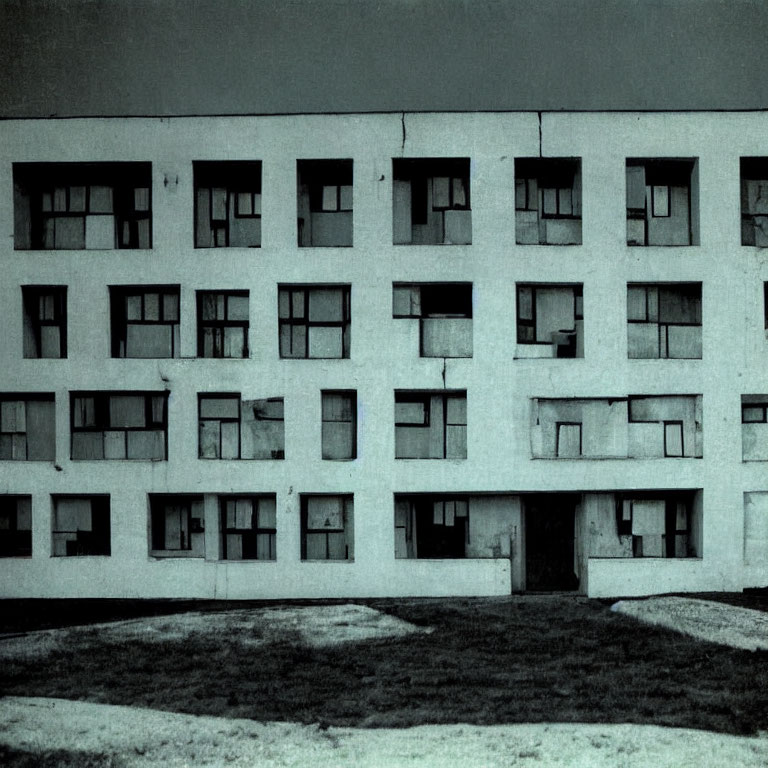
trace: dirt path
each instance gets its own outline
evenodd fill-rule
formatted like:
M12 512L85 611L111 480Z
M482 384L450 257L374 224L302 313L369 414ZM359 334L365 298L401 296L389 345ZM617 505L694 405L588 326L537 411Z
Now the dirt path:
M457 766L464 768L506 768L513 766L588 766L592 768L632 768L643 766L658 768L722 768L752 768L768 764L768 737L751 738L653 726L556 724L493 726L483 727L460 725L371 730L309 726L185 715L144 709L51 699L0 698L0 741L16 749L31 751L62 749L114 755L128 768L223 766L363 768L413 768Z

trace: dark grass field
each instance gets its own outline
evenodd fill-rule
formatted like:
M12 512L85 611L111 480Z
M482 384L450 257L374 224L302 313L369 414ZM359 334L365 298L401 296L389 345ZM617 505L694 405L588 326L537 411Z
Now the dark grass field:
M7 695L46 696L149 707L185 713L318 723L322 726L403 727L431 723L492 724L546 722L629 723L687 727L744 735L768 729L768 653L734 650L702 642L613 613L606 602L577 597L552 595L485 599L369 600L366 604L413 623L434 628L434 632L319 649L303 646L295 635L262 646L245 647L236 634L198 633L183 641L111 643L100 640L95 629L79 645L54 651L42 660L4 662L0 671L0 693ZM15 634L40 627L196 610L216 611L257 605L252 603L131 602L5 601L0 630Z

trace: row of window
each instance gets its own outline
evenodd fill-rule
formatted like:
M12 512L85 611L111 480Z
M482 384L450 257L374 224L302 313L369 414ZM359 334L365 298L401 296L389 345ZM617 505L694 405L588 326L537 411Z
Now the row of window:
M152 168L149 162L120 162L112 163L14 163L15 249L78 249L151 248ZM421 158L393 160L393 244L472 244L470 158ZM627 245L698 245L697 164L696 158L631 158L626 161ZM194 247L259 247L261 243L262 192L261 161L194 161ZM581 158L518 158L515 162L514 199L517 244L565 245L582 243ZM353 246L353 160L297 160L297 241L299 246ZM741 213L743 245L768 247L768 157L745 157L741 159Z
M233 561L276 561L277 555L278 516L275 494L148 494L148 553L150 557L192 557ZM478 494L394 494L394 547L396 559L479 558L510 557L509 525L518 496L500 496L490 501ZM700 491L629 491L601 493L600 527L606 540L586 554L604 557L659 557L680 558L701 556L700 530L701 526ZM299 494L300 499L300 558L309 561L354 561L354 494ZM51 527L53 557L111 556L110 496L106 495L71 496L53 495ZM0 494L0 557L30 557L32 553L32 497ZM582 501L578 494L531 494L522 498L527 513L529 549L534 547L537 525L549 518L569 519L572 527ZM206 542L206 518L217 523L213 542Z
M534 398L531 402L531 454L533 458L698 458L703 455L702 396L680 394L599 398ZM100 392L70 392L70 457L74 460L168 460L168 392ZM198 458L203 459L285 459L284 401L282 397L243 400L239 393L202 393L198 395ZM394 391L395 459L467 459L467 390L411 391ZM55 402L53 394L0 394L0 460L55 460ZM353 390L321 391L321 457L328 460L348 460L357 458L358 422L357 392ZM768 395L741 395L743 460L768 461Z
M627 288L627 322L628 358L633 359L676 358L702 358L702 283L628 283ZM278 290L279 357L286 359L329 359L350 357L351 315L350 285L279 285ZM584 305L582 284L516 283L517 358L571 358L584 356ZM115 358L172 358L180 356L180 287L176 285L153 286L110 286L111 352ZM393 318L419 320L419 354L423 357L473 357L473 308L472 283L393 283ZM248 335L250 325L249 290L197 291L197 355L206 358L249 358ZM25 358L65 358L67 354L67 286L23 286L23 353ZM768 282L764 283L765 325L768 330Z

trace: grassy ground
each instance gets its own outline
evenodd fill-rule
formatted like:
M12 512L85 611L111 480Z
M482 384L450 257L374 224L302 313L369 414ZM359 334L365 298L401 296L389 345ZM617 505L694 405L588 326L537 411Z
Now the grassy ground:
M528 596L505 599L397 600L367 601L372 606L418 625L432 626L435 632L326 648L308 648L288 634L265 646L245 647L237 634L196 634L184 641L113 643L101 642L95 631L87 636L85 645L55 651L43 660L5 663L0 671L1 694L47 696L143 706L179 712L364 727L396 727L435 723L483 724L552 722L635 723L697 728L732 733L751 733L768 729L768 653L738 651L697 641L667 630L643 625L613 612L600 601L561 596ZM5 624L7 630L22 630L11 609Z

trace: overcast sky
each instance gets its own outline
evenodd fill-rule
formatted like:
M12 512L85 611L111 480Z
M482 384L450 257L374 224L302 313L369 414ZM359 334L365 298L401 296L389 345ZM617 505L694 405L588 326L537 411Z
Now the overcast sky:
M768 1L759 0L0 0L0 116L157 115L429 110L666 109L751 109L768 107Z

